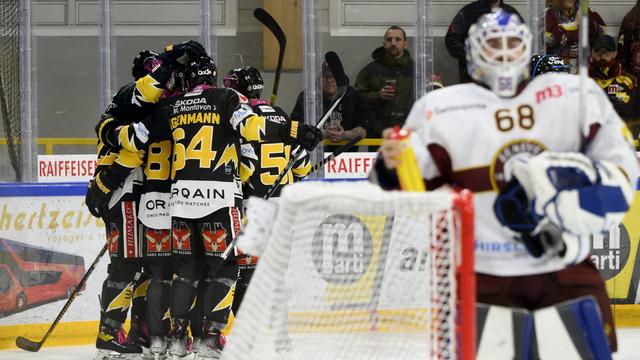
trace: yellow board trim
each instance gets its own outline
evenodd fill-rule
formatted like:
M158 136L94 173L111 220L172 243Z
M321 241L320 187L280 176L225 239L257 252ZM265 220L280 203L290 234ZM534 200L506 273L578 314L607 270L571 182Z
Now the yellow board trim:
M86 345L94 343L98 333L99 321L84 321L80 322L71 322L59 323L44 345L45 347L60 346ZM16 337L21 336L33 341L40 341L51 325L49 322L44 324L27 324L0 326L0 350L13 349L17 348L15 344ZM127 322L125 329L129 327Z
M94 343L98 333L99 321L85 321L83 322L69 322L59 323L55 330L44 345L48 347L63 346L85 345ZM21 336L34 341L39 341L46 332L50 326L50 323L43 324L27 324L0 326L0 350L16 349L15 341L16 337ZM613 305L612 307L616 328L627 328L640 327L640 305ZM301 320L304 316L304 313L293 313L289 315L291 321ZM230 332L233 319L232 315L228 325L224 331L227 335ZM379 331L384 331L389 324L384 324L387 326L379 328ZM125 323L125 329L129 329L129 322Z
M613 313L614 321L616 328L631 328L640 327L640 304L625 304L623 305L613 305L612 308Z

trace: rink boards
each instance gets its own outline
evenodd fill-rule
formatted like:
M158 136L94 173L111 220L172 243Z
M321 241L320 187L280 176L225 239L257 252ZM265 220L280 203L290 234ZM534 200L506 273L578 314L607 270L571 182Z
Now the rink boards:
M82 256L86 268L90 265L105 241L104 224L91 216L84 205L85 183L51 183L47 184L0 184L0 237L39 248L44 255L49 250L75 257ZM613 302L616 325L623 327L640 327L640 260L639 252L640 221L631 221L640 218L640 196L636 193L636 199L622 226L605 235L594 238L592 258L606 281L607 289ZM66 301L64 294L39 303L31 303L27 298L27 305L18 310L14 307L17 300L15 288L21 286L20 279L6 275L9 267L5 256L0 258L0 273L4 270L4 277L0 276L0 307L13 309L0 312L0 350L14 347L15 337L22 336L38 340L43 335ZM95 340L99 310L97 297L106 274L107 257L105 256L89 280L85 288L75 300L49 341L49 345L89 344ZM46 265L46 255L38 268L22 269L22 281L29 285L24 275L36 270L53 272L52 267ZM47 277L30 276L44 283ZM41 284L40 293L44 295L46 284Z

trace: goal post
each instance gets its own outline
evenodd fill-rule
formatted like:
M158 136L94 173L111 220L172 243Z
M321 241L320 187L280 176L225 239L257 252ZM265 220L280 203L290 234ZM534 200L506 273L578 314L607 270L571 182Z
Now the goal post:
M250 284L228 340L222 359L473 359L475 352L475 282L473 266L473 208L471 192L465 191L457 193L441 191L424 193L386 192L367 182L330 183L320 182L303 182L286 187L281 196L272 232Z

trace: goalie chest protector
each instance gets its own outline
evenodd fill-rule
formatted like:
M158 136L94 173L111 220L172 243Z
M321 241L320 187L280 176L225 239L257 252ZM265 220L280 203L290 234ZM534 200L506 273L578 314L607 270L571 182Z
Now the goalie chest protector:
M493 203L500 188L510 180L514 162L533 156L545 150L572 152L584 152L599 131L612 131L620 135L606 137L613 139L606 146L598 145L598 155L588 154L591 158L610 159L619 151L630 151L628 131L600 88L590 78L586 84L588 88L586 116L582 118L579 109L579 77L574 75L546 74L533 79L521 93L512 98L501 98L486 88L473 84L462 84L430 92L415 104L405 126L415 129L418 147L428 148L428 153L421 157L422 173L429 180L442 181L471 189L475 193L476 233L476 271L483 273L506 276L527 275L558 270L564 267L557 259L531 257L523 245L513 239L514 233L501 226L493 212Z

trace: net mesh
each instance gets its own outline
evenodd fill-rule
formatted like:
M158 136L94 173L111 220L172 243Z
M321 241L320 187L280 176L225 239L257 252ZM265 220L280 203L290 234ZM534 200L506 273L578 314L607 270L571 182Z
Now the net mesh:
M470 341L462 329L474 329L473 304L462 305L461 299L474 302L472 214L470 194L465 197L447 192L417 193L385 192L367 183L314 183L297 184L286 187L280 200L278 212L268 245L257 267L230 335L223 359L464 359L460 344ZM463 291L472 292L465 297Z
M0 0L0 15L2 23L0 37L0 83L0 116L5 136L7 140L7 150L10 162L17 179L22 179L20 147L21 123L20 88L20 0Z

